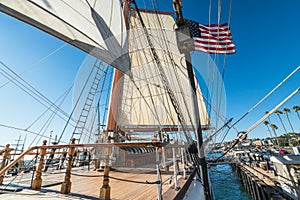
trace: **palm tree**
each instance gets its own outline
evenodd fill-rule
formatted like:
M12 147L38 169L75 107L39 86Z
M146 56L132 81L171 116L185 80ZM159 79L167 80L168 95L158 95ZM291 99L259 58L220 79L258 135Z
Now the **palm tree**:
M287 134L287 131L285 126L280 115L284 113L283 112L279 110L277 110L273 113L277 114L277 116L278 116L281 123L283 127L286 134ZM271 123L271 125L272 125L272 124ZM277 128L278 128L278 127L277 126Z
M267 117L269 123L271 124L270 116ZM269 114L269 111L265 111L265 115Z
M273 137L270 129L268 125L269 125L269 121L264 121L263 124L264 122L264 126L265 124L272 139L272 137Z
M279 129L278 128L275 124L270 124L270 126L272 129L276 138L277 145L279 145L277 134L275 130Z
M299 119L300 121L300 116L298 112L299 110L300 112L300 107L298 106L293 106L293 110L296 112Z
M283 110L286 115L288 121L293 133L295 132L292 125L288 115L289 112L290 114L290 109L288 108L283 108Z

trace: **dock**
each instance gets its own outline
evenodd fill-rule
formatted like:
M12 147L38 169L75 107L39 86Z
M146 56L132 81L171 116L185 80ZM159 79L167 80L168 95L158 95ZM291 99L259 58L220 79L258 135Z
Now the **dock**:
M273 171L270 170L268 171L256 166L249 166L248 164L241 162L236 162L231 164L232 169L234 170L238 177L240 181L244 186L248 193L249 194L250 194L253 199L258 200L267 200L271 199L282 200L284 199L291 200L293 199L286 194L285 194L280 186L280 184L277 176L274 175Z

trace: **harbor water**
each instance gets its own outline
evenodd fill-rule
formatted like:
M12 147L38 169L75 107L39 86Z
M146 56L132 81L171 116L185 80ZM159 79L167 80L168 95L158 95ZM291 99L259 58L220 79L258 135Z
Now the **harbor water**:
M214 195L215 200L251 200L252 198L248 194L236 175L229 164L221 164L223 165L219 165L211 166L209 169L210 179Z
M215 200L252 200L251 196L247 192L246 190L229 164L219 164L217 165L213 165L209 167L209 177L213 194ZM203 187L200 183L199 178L194 179L184 199L185 200L204 199L203 189L198 189ZM210 152L207 156L207 159L216 158L222 155L221 153L217 153L211 154Z
M209 167L209 173L211 185L213 191L213 195L215 200L251 200L252 198L247 193L244 187L241 183L229 164L224 164L220 165L217 165ZM189 188L189 189L184 198L184 200L204 199L204 196L201 184L197 175L197 179L194 179Z

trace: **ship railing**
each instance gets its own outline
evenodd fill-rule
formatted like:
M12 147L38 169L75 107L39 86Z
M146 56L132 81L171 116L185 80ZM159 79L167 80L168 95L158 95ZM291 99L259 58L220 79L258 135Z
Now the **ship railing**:
M174 181L174 189L179 190L180 188L178 179L181 174L183 178L186 179L186 170L188 167L186 151L186 146L162 142L160 141L143 142L119 143L104 143L82 144L75 144L75 139L73 139L72 144L54 145L46 145L47 141L43 141L43 146L35 146L28 149L22 153L6 166L0 168L0 176L3 182L4 174L6 173L16 165L20 161L25 158L26 155L35 155L40 157L39 161L33 170L34 170L36 174L34 180L32 176L31 185L31 189L40 189L42 185L42 171L44 163L44 156L47 154L53 154L53 149L62 150L61 152L58 151L54 154L64 154L68 155L65 176L64 181L61 188L61 193L66 194L70 193L71 189L71 172L75 156L74 157L77 148L77 152L81 152L80 149L82 149L82 152L88 152L87 148L106 147L110 148L115 147L123 148L126 147L148 147L156 149L155 153L156 161L157 181L149 184L157 184L158 190L158 196L161 197L163 184L169 181ZM173 157L172 160L165 160L165 157L160 158L159 152L162 152L164 148L168 148L172 149L172 153ZM109 165L105 165L104 170L104 176L102 189L107 187L109 175ZM161 173L161 168L167 168L167 172L170 166L173 166L173 174L167 177L162 180ZM180 159L182 163L181 168L179 165ZM7 147L7 154L9 153L9 149ZM174 149L179 148L176 153ZM178 152L181 158L176 155ZM107 156L106 161L110 160ZM164 161L160 162L162 158ZM162 156L165 153L161 153ZM90 161L93 159L89 159L89 163Z
M165 145L164 143L157 141L153 141L151 142L147 142L127 143L102 143L82 144L73 144L53 145L48 145L36 146L28 148L28 149L19 155L16 159L11 162L0 171L0 176L2 176L17 163L27 155L33 155L32 151L46 149L44 150L51 149L56 149L75 148L82 148L91 147L89 148L98 147L128 147L132 146L141 147L161 147ZM67 153L65 152L58 152L61 153ZM44 154L48 153L52 153L50 152L47 152Z

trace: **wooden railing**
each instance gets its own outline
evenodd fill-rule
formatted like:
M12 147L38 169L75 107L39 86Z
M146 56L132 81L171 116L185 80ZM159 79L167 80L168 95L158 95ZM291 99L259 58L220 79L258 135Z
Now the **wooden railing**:
M165 144L161 142L157 142L153 141L154 142L144 142L124 143L103 143L83 144L74 144L54 145L49 145L35 146L28 149L22 153L21 152L20 156L3 168L0 172L0 176L3 175L10 169L19 161L24 158L25 155L30 155L32 151L36 150L47 149L56 149L71 148L90 147L90 148L95 147L111 147L115 146L120 147L152 147L161 147L165 145Z
M4 178L4 174L10 169L12 168L21 160L27 155L31 155L35 152L36 156L39 152L39 161L36 166L35 171L35 177L32 177L31 184L30 188L36 190L41 189L43 180L42 179L43 167L44 163L44 158L46 154L60 153L62 152L54 152L53 149L59 150L60 149L64 149L63 152L66 153L66 149L68 149L68 154L67 165L64 180L61 185L60 193L67 194L71 192L71 173L73 165L73 160L75 153L76 148L83 148L87 151L87 148L100 147L109 147L106 149L111 149L111 147L118 147L122 148L127 147L155 147L156 162L157 176L157 182L149 184L157 184L158 190L158 199L161 199L162 195L162 184L170 179L174 179L175 186L174 189L177 190L179 189L178 180L177 176L179 175L178 162L179 161L175 154L175 148L178 147L184 149L185 146L181 145L177 145L168 143L164 143L159 141L146 142L114 143L75 144L75 139L72 139L72 144L56 145L46 145L48 141L44 140L42 146L35 146L28 149L21 154L14 160L6 166L3 164L0 168L0 177ZM108 162L109 158L109 153L105 153L107 162L104 168L104 176L102 186L100 189L100 199L110 199L109 173L110 169ZM168 148L172 148L173 156L173 160L165 162L163 167L159 162L159 148L168 145ZM169 166L173 165L174 166L174 174L167 178L167 180L161 180L160 168ZM11 150L8 146L5 150L3 156L8 155ZM183 166L183 174L186 174L185 169L184 163ZM51 149L53 151L46 151ZM1 181L0 185L3 183ZM108 152L112 150L108 150Z

